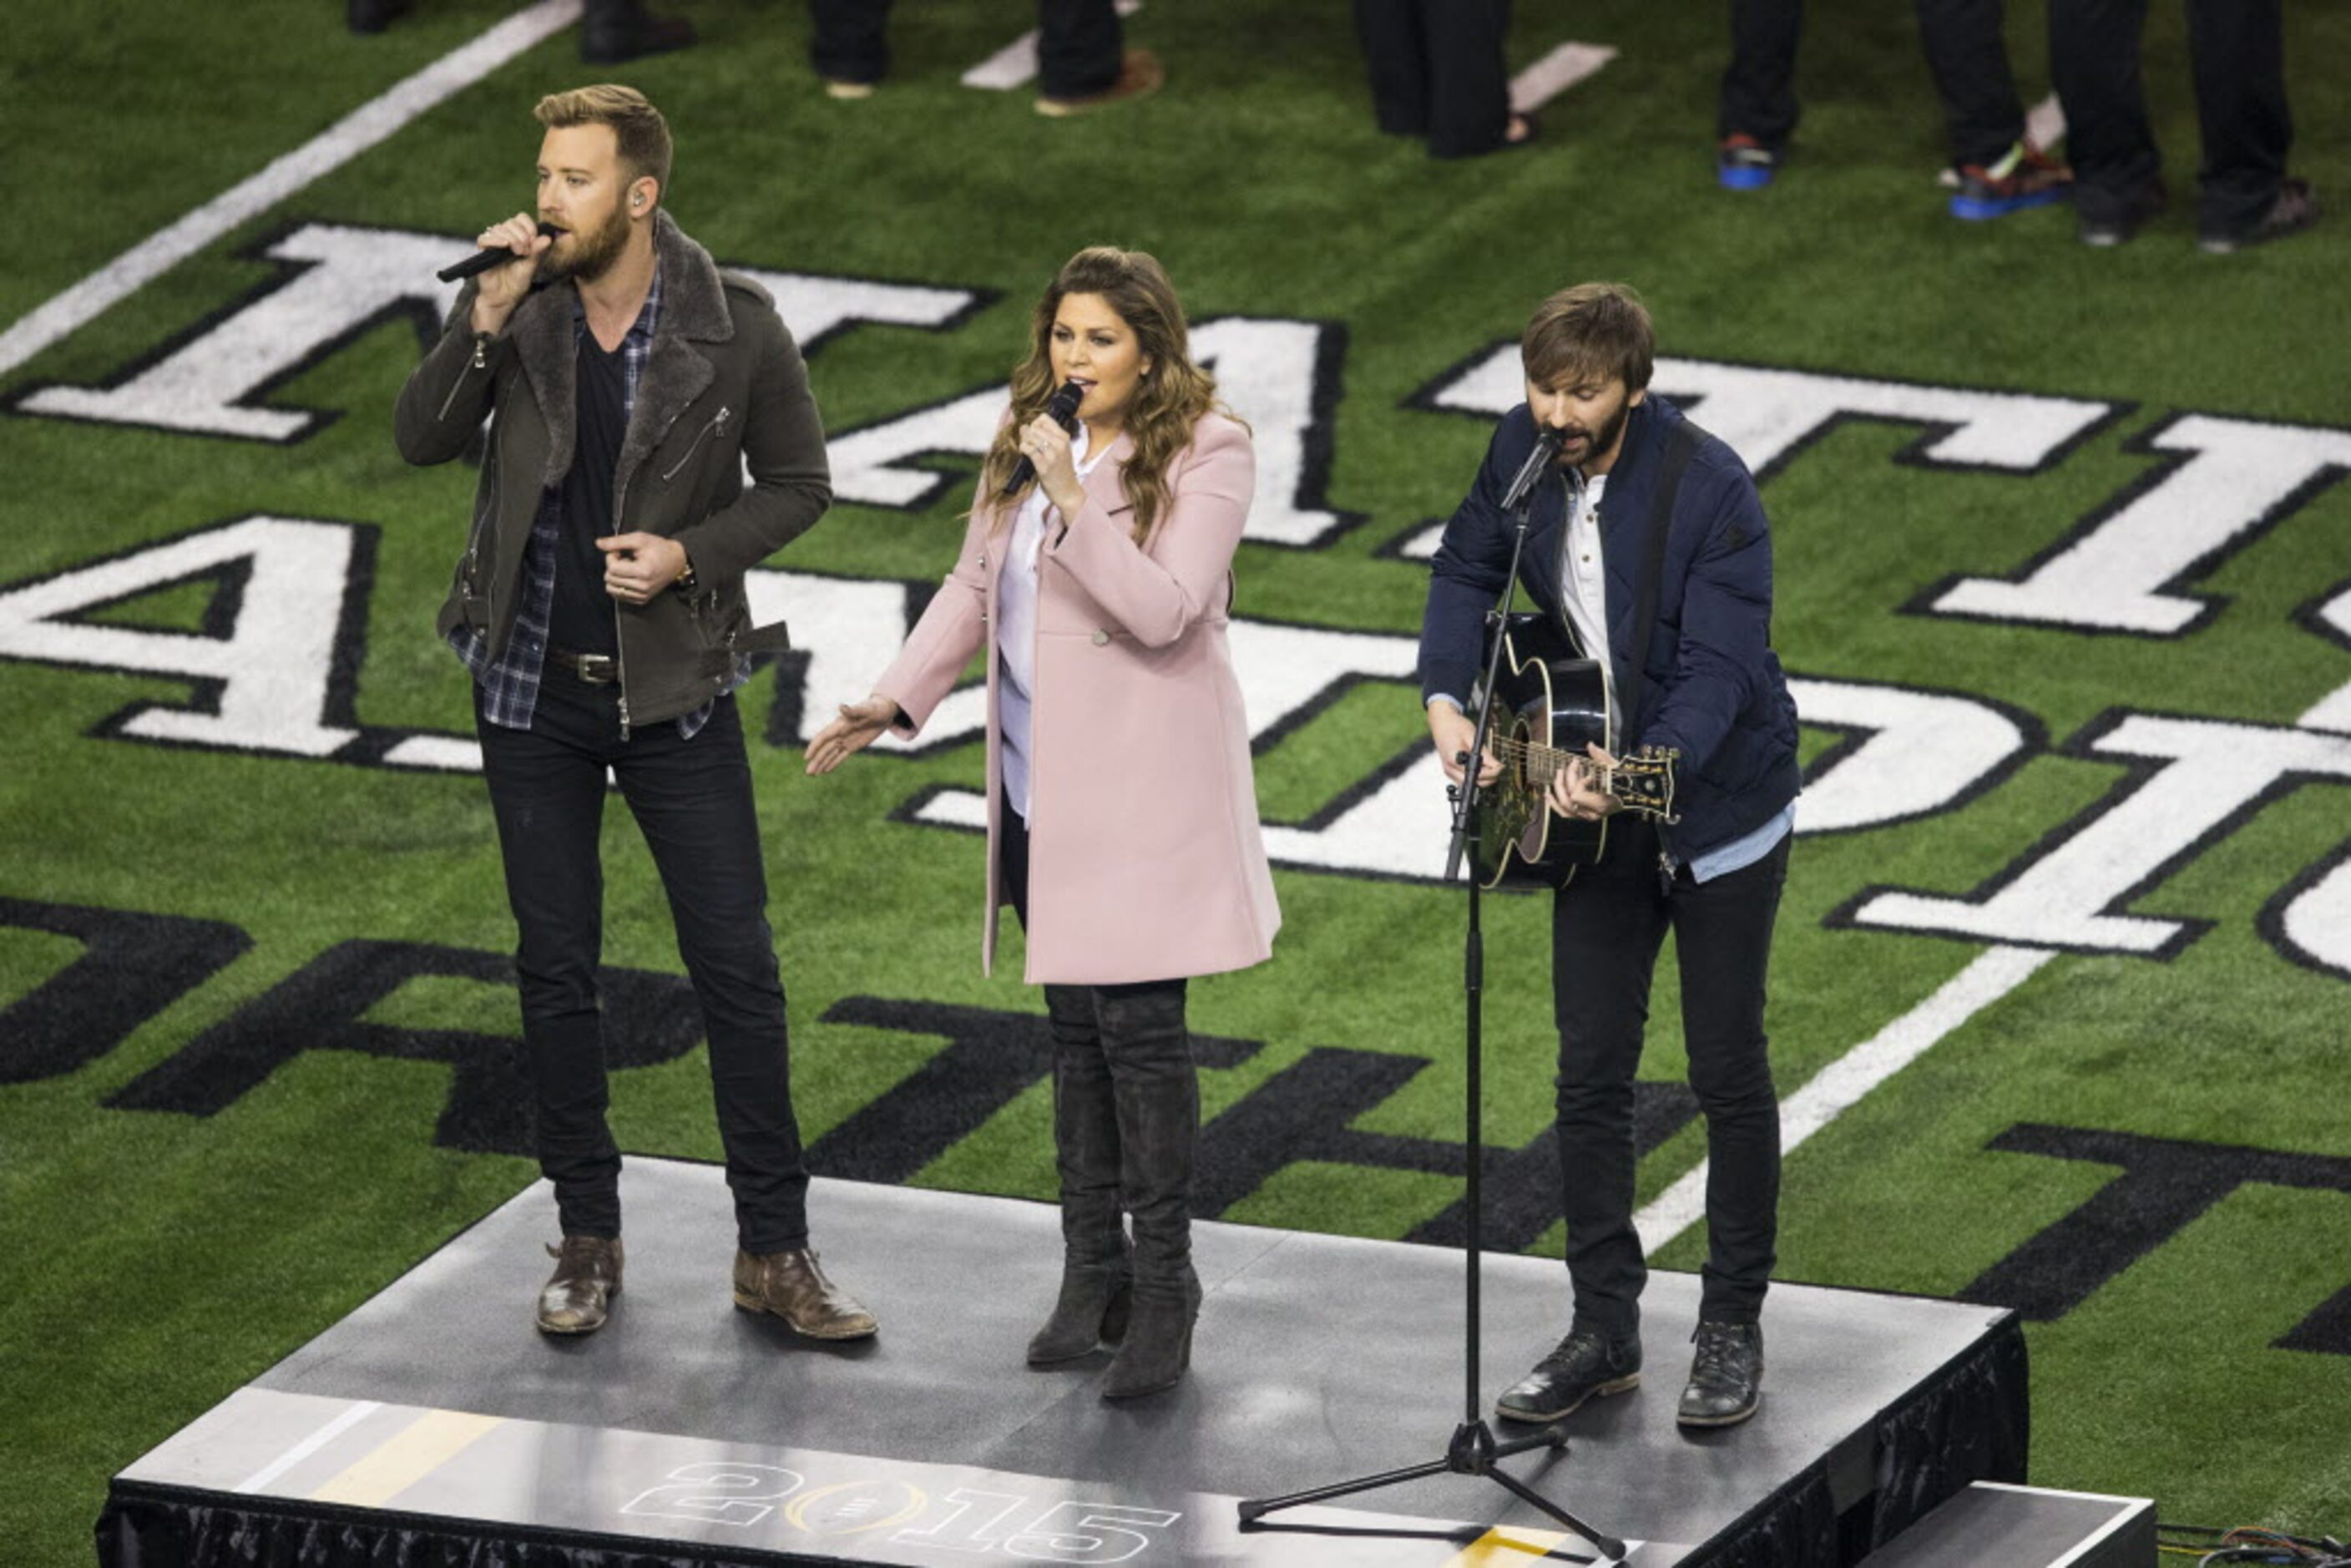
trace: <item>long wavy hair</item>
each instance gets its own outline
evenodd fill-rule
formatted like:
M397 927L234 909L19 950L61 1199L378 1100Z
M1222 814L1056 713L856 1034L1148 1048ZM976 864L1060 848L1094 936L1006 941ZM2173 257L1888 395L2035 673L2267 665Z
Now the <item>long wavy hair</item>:
M1151 370L1140 378L1121 423L1134 445L1123 468L1123 479L1135 518L1131 537L1139 545L1146 541L1171 501L1165 478L1169 463L1191 443L1197 421L1211 411L1233 417L1217 398L1215 379L1190 359L1185 311L1159 262L1148 253L1097 246L1078 252L1060 269L1033 309L1030 350L1010 377L1012 417L998 432L984 464L976 507L998 507L992 527L1000 528L1016 513L1023 490L1008 498L1000 495L1020 456L1018 435L1022 427L1044 412L1056 388L1051 363L1051 331L1062 300L1071 294L1099 295L1134 334Z

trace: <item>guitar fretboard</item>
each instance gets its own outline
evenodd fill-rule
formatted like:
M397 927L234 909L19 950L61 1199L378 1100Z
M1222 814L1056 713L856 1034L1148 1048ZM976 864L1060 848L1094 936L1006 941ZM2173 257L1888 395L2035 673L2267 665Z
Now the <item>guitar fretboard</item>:
M1589 770L1590 778L1601 793L1614 793L1618 770L1593 766L1588 757L1567 749L1515 738L1498 738L1492 743L1496 755L1507 762L1517 761L1523 764L1522 772L1532 780L1546 785L1572 763L1581 763Z

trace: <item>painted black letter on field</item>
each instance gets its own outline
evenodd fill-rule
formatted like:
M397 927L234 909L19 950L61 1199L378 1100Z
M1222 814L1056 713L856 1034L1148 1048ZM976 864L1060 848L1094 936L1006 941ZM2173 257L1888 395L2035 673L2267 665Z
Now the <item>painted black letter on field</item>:
M413 979L435 975L512 987L512 963L506 955L431 945L356 940L340 944L130 1084L107 1102L111 1108L213 1115L235 1103L280 1067L308 1051L346 1051L372 1056L447 1063L453 1070L450 1090L434 1134L437 1145L472 1152L527 1155L530 1150L528 1092L516 1038L449 1030L411 1030L361 1021L371 1008ZM608 967L600 970L607 1065L614 1069L657 1064L685 1054L700 1039L700 1016L686 978L651 971Z

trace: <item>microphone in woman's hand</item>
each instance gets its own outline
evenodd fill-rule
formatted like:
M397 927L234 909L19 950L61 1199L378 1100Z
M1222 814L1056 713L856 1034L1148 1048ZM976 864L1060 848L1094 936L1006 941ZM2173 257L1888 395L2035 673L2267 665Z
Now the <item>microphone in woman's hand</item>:
M1084 396L1085 385L1073 379L1060 387L1050 401L1044 413L1067 432L1075 434L1077 410ZM1018 461L1002 493L1008 497L1017 494L1036 476L1033 462L1025 454Z

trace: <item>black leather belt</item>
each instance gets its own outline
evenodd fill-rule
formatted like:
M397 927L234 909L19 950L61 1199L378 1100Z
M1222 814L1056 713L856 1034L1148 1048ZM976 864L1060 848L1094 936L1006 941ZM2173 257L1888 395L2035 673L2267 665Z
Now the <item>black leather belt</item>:
M548 666L561 670L589 685L604 685L617 683L620 674L618 658L614 655L576 653L550 646L545 654Z

